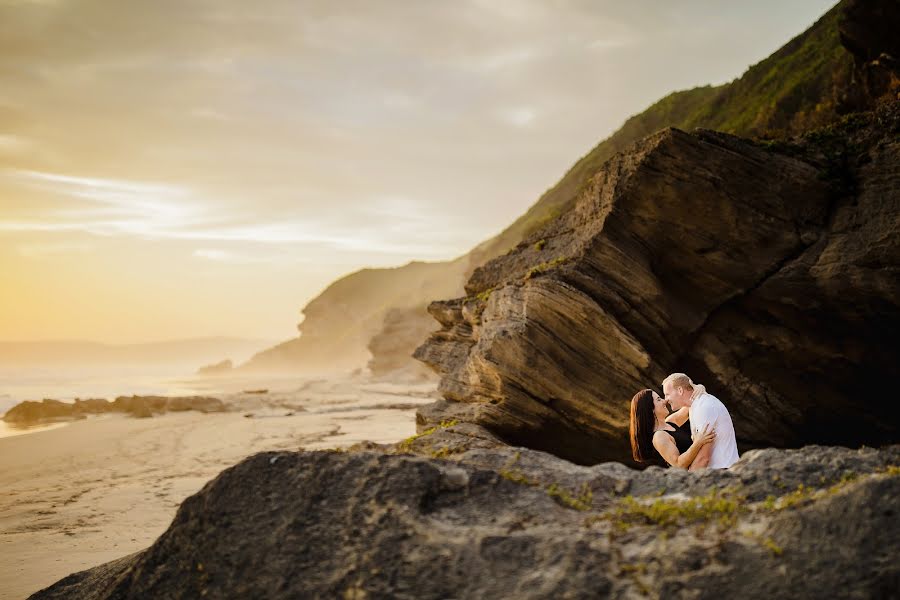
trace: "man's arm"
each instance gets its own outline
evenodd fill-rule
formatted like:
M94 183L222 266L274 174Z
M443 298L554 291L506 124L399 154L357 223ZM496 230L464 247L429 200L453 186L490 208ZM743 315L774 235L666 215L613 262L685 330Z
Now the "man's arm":
M710 431L715 431L715 417L707 402L701 402L691 408L691 424L694 435L698 432L703 430L706 425L709 425ZM715 441L702 447L690 465L689 470L694 471L703 469L708 467Z
M694 471L701 470L707 468L709 464L712 452L713 442L702 447L690 465L689 470Z

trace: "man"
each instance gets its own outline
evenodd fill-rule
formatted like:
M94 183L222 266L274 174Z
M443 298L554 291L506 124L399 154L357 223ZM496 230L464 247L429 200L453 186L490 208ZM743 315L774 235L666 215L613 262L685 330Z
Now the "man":
M690 470L698 470L704 468L728 468L739 459L733 424L727 409L719 399L705 391L705 386L694 384L688 376L682 373L674 373L664 379L663 388L665 399L675 411L688 406L692 433L695 438L706 425L710 425L710 430L716 432L715 442L703 446L690 466Z

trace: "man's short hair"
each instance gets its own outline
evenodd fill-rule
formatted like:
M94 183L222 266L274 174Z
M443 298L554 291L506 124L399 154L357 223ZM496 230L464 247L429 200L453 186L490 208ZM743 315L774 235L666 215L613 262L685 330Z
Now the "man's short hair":
M691 391L694 388L692 380L684 373L672 373L664 379L662 384L664 389L667 383L671 383L673 387L682 387Z

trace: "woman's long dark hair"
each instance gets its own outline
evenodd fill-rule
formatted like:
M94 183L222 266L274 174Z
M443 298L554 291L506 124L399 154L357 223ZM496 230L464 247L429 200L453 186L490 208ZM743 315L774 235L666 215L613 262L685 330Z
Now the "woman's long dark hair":
M654 412L654 401L651 389L644 389L635 394L631 400L630 421L630 438L633 459L638 462L654 464L659 462L658 453L652 445L652 441L656 419Z

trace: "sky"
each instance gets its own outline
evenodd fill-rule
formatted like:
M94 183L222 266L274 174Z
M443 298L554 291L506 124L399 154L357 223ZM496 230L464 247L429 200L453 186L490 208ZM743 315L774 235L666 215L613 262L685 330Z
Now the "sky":
M813 23L834 1L508 0L259 0L0 0L0 340L80 339L124 343L210 336L286 339L295 336L301 308L337 278L362 268L452 259L500 232L539 198L581 156L625 121L671 91L731 81Z

